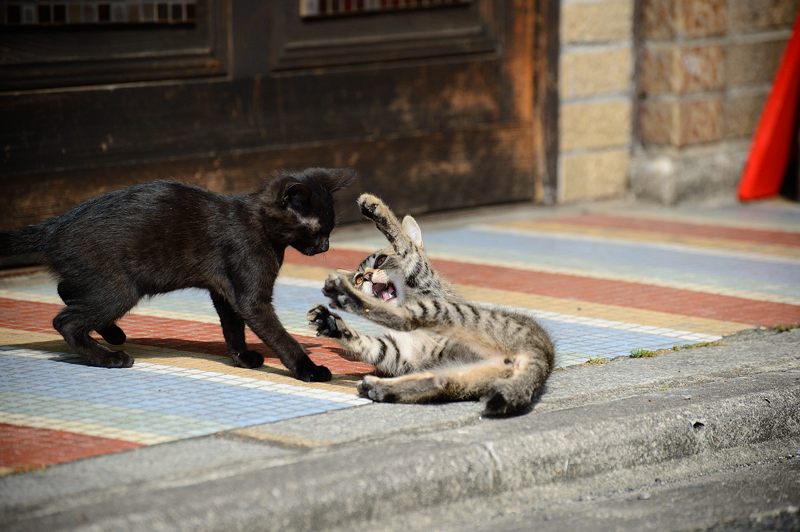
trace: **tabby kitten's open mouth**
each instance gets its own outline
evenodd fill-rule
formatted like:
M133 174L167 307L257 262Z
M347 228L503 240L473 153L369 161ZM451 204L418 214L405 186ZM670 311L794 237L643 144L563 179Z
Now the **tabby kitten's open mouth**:
M387 283L374 283L372 287L373 293L374 296L379 298L384 301L388 301L396 297L396 289L393 283L389 282Z

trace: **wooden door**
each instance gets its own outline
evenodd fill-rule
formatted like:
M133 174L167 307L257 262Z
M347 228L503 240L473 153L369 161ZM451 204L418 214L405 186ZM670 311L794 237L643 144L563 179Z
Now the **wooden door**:
M105 19L73 24L51 10L47 22L35 11L36 25L10 20L10 11L1 16L0 48L5 56L0 69L0 137L2 167L0 229L13 228L57 214L98 193L132 183L171 177L225 191L248 191L276 169L315 166L354 166L362 180L339 201L343 219L358 218L351 201L360 190L382 194L398 211L414 213L512 201L542 199L554 177L543 132L552 130L553 61L547 61L547 1L433 0L201 0L166 3L112 0L93 4L110 6ZM154 4L150 18L143 21L147 4Z

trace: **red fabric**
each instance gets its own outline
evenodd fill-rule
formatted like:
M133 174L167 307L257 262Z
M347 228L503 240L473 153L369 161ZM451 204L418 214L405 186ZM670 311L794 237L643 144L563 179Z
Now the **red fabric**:
M739 187L739 199L745 201L776 195L779 191L788 165L793 144L796 140L796 120L800 95L800 14L798 14L791 39L788 43L756 132L751 150Z

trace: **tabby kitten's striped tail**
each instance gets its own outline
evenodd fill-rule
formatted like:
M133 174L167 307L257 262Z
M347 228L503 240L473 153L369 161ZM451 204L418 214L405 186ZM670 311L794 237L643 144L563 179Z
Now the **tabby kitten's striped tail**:
M530 409L532 402L541 392L544 384L552 369L552 356L544 356L540 353L531 354L523 353L516 356L514 362L514 371L510 377L498 379L490 387L483 415L492 416L505 416L518 414Z

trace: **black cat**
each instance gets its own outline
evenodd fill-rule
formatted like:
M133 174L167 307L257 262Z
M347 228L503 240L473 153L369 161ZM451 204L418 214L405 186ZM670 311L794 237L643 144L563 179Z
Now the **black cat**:
M281 325L271 303L274 283L288 245L309 256L327 251L329 235L335 223L332 193L348 185L354 176L350 170L310 168L298 173L282 173L253 194L226 196L176 182L155 182L133 186L89 200L63 215L12 233L0 233L0 254L37 252L59 278L58 292L66 305L53 320L53 327L60 332L70 347L94 365L105 367L131 367L134 358L123 351L113 351L97 343L89 334L94 329L110 344L121 345L127 337L115 323L144 297L190 287L207 288L221 321L223 334L235 365L248 368L260 367L264 360L261 354L247 349L244 332L245 322L280 358L282 362L297 378L307 381L327 381L332 377L327 367L315 365L300 346Z

